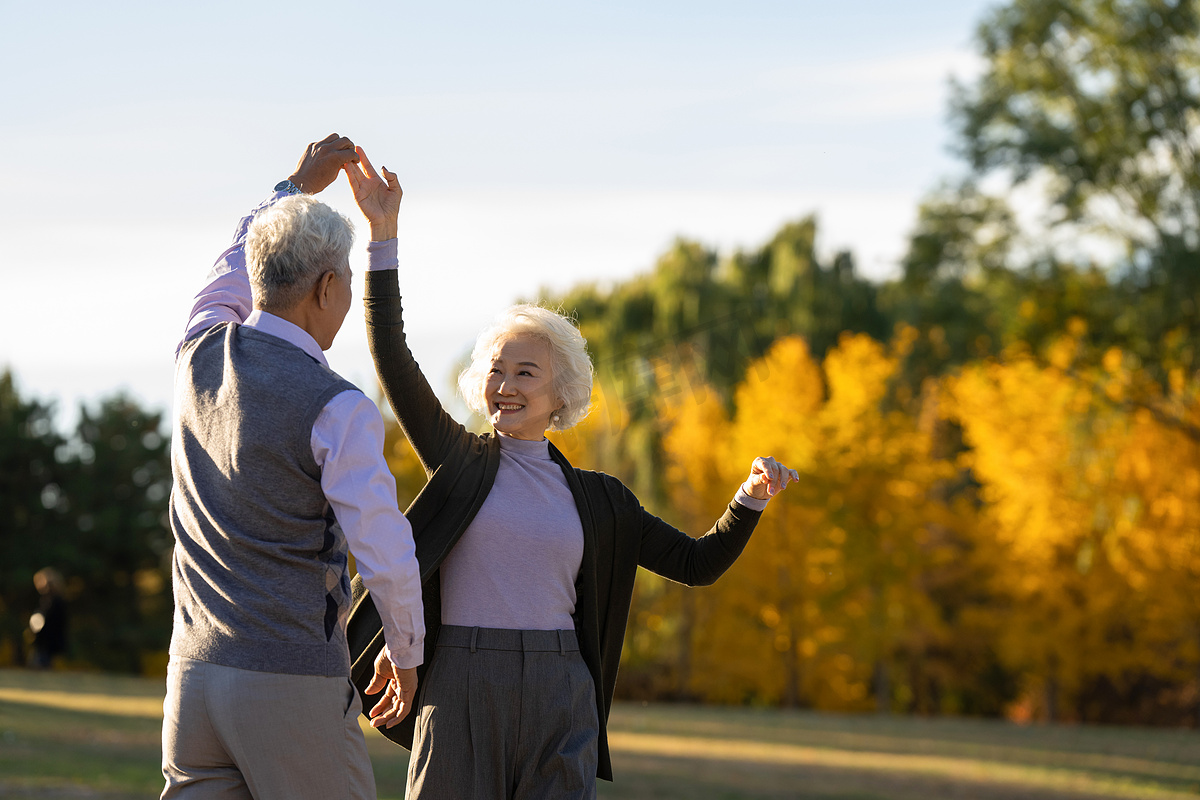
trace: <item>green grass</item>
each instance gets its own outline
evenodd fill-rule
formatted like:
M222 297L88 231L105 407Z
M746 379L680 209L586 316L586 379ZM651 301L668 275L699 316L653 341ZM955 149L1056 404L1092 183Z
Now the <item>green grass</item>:
M732 800L736 798L819 798L826 800L937 800L944 797L989 800L1092 798L1200 798L1200 732L1089 726L1017 726L994 721L890 718L760 710L617 704L609 727L617 782L600 784L600 798L687 798L691 800ZM113 676L0 671L0 798L155 798L161 788L159 739L163 682ZM367 739L381 798L403 798L407 754L368 729Z

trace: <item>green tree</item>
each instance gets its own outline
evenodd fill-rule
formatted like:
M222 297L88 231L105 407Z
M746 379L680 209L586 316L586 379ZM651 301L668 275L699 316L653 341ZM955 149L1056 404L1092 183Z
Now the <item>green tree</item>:
M172 542L167 515L171 481L168 440L160 433L161 413L146 411L131 399L120 395L102 400L95 409L81 408L80 420L69 446L72 451L65 490L70 503L68 524L59 529L51 542L58 564L73 586L72 623L74 642L80 657L102 668L136 672L146 669L145 656L165 650L170 634L172 603L168 557Z
M1154 364L1163 339L1174 332L1187 340L1189 365L1195 369L1200 320L1196 304L1200 281L1200 175L1196 170L1200 127L1200 10L1192 0L1017 0L994 11L979 28L978 40L987 66L975 84L957 87L953 110L960 150L978 176L1000 175L1041 190L1051 225L1114 244L1120 254L1109 263L1111 292L1095 292L1086 318L1100 348L1116 345Z
M68 506L63 490L63 469L56 456L64 441L53 427L53 405L21 398L11 372L6 370L0 376L0 506L5 510L0 519L0 661L23 659L23 635L30 614L36 607L36 596L32 580L36 570L53 563L45 549L46 541L58 527Z
M123 395L103 400L94 408L81 408L78 426L68 439L54 429L51 405L20 399L10 373L0 375L0 495L6 511L0 536L0 617L11 658L19 659L19 645L37 598L31 578L38 569L51 565L64 575L70 623L70 659L98 667L133 672L160 667L170 633L172 605L168 559L171 543L167 514L171 480L168 440L160 433L161 414L145 410Z
M976 358L990 354L1019 332L1011 329L1023 292L1022 277L1009 267L1018 229L1013 213L1005 200L984 194L970 181L961 186L947 187L928 197L918 210L918 220L902 263L902 276L880 288L880 305L894 321L910 325L919 334L906 361L906 379L915 392L926 379Z

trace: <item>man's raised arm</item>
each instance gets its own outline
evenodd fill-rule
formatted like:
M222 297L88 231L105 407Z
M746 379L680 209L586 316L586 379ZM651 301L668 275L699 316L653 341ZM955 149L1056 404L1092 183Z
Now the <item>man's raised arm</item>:
M247 234L255 216L282 198L295 193L317 194L331 184L345 164L359 160L351 140L334 133L320 141L309 144L300 159L294 172L285 180L276 185L272 194L238 223L231 245L221 255L210 271L206 285L196 296L183 336L176 349L177 355L184 342L220 322L244 322L254 307L246 268L244 248Z

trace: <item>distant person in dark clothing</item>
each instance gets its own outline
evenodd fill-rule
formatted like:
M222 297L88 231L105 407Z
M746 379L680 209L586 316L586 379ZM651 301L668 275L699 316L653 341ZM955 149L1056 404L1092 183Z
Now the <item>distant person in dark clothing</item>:
M54 657L66 652L67 632L67 614L65 601L63 597L64 582L61 574L55 569L49 567L39 570L34 576L34 583L40 596L39 610L32 615L30 621L30 629L33 633L34 666L39 669L47 669L51 667Z

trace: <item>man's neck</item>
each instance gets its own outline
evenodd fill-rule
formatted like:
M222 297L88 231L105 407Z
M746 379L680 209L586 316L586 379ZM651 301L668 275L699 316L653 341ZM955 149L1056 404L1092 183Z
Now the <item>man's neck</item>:
M320 327L318 323L319 315L314 314L308 303L302 302L290 308L284 309L265 308L255 305L256 309L272 315L291 323L306 332L316 341L323 351L328 349L332 342L324 343L319 335Z

